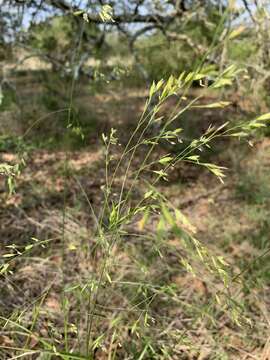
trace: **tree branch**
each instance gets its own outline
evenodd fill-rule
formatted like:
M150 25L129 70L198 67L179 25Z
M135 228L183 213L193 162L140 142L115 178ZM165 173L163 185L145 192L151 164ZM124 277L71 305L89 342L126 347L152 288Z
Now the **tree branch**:
M152 14L147 14L143 15L135 12L136 13L117 14L113 17L113 21L106 22L106 24L115 25L122 23L141 23L164 24L168 24L173 21L183 13L183 11L181 12L177 11L172 13L168 15ZM67 1L63 0L45 0L48 4L63 11L71 13L77 12L81 11L83 17L83 12L84 10L75 6L72 7ZM95 14L87 13L89 21L98 24L102 24L103 22L99 15Z

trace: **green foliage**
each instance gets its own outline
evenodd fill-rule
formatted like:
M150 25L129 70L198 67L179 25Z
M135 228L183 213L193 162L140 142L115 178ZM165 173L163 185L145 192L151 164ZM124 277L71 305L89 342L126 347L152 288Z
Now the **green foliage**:
M268 175L264 174L257 173L253 171L247 173L243 172L237 185L236 190L237 196L251 204L264 204L270 197L270 180Z
M16 94L14 90L15 89L7 88L3 88L5 89L0 88L0 114L2 110L3 111L9 110L16 102Z
M57 16L59 17L54 17L48 22L42 23L38 25L34 25L33 29L30 29L32 38L31 42L34 47L47 53L51 53L55 52L57 55L61 55L61 53L66 51L69 48L72 37L73 31L73 21L68 17Z
M247 58L250 62L251 60L256 58L257 48L256 41L249 36L247 37L241 38L231 42L229 42L228 49L228 57L233 61L237 62L241 64L245 64Z
M2 135L0 137L0 151L3 152L7 152L12 151L16 152L20 143L20 139L17 137L13 137Z
M176 24L169 26L168 33L173 35L167 37L159 31L154 31L139 40L137 46L138 58L144 68L149 76L150 80L157 80L162 77L167 77L172 74L176 76L180 72L184 70L190 72L200 64L208 50L211 46L216 45L226 27L226 18L215 3L209 1L198 16L192 16L182 23Z
M141 62L151 80L157 80L162 77L166 78L172 74L176 75L179 71L184 70L190 71L191 69L190 65L194 59L194 55L190 50L185 44L177 43L168 43L161 34L157 35L152 35L145 39L140 42L138 46L138 50Z
M29 44L43 55L48 56L47 61L51 62L54 68L58 68L65 65L65 63L71 64L74 59L74 48L76 50L78 33L79 29L76 20L73 15L68 16L55 16L45 21L38 24L34 24L29 30L30 35ZM84 30L89 38L98 36L99 30L94 24L88 23ZM86 49L89 45L83 38L81 48L82 51Z

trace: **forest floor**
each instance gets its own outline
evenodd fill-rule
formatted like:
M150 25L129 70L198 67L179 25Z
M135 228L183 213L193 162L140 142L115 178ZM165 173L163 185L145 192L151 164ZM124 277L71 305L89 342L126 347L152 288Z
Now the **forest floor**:
M118 282L136 278L132 270L133 262L143 264L142 255L151 259L150 271L155 283L164 284L169 281L177 290L183 303L167 304L164 293L162 299L163 309L158 302L152 309L153 318L161 319L166 316L166 320L157 320L157 327L163 328L159 342L169 339L173 342L178 332L184 334L183 341L176 341L171 359L251 359L270 360L270 256L268 252L270 235L270 140L266 136L254 141L253 146L231 142L219 145L217 154L209 155L214 161L229 168L223 185L205 169L189 166L178 166L169 175L169 182L161 182L157 189L186 215L196 230L197 238L214 252L223 256L230 265L234 276L242 272L240 277L241 287L236 297L245 307L245 315L250 321L249 325L234 325L225 313L206 307L215 291L207 275L197 278L182 270L178 271L179 264L173 252L164 260L154 258L152 253L142 254L148 245L137 243L136 238L130 238L130 248L121 247L114 250L115 261L120 265L112 275ZM36 240L45 242L40 246L31 248L29 253L10 259L11 274L0 279L0 316L7 318L22 317L24 326L31 329L35 312L33 308L38 309L40 319L35 321L33 333L27 342L26 348L34 351L40 344L40 338L53 339L59 344L64 339L63 320L65 313L61 292L63 280L67 288L83 282L95 268L99 268L103 258L91 255L91 247L94 243L94 222L89 209L89 202L95 210L100 207L105 176L104 163L104 150L100 140L91 135L88 145L76 150L31 148L27 150L26 165L16 182L16 193L8 195L4 177L0 180L0 217L1 255L5 255L12 244L21 248ZM102 130L106 130L112 125L120 130L120 137L124 134L142 107L142 97L138 98L130 92L127 102L113 94L90 100L97 109L96 119L113 114ZM118 314L117 309L129 307L130 295L127 289L123 289L121 297L114 289L109 293L102 293L104 297L99 299L97 309L103 314L102 322ZM0 331L1 359L11 359L10 350L23 343L19 335L13 336L9 330L4 328ZM71 330L84 320L76 318L78 303L72 297L70 304L68 337L73 345L75 336ZM3 149L0 155L1 162L15 164L18 156L12 149ZM97 346L96 359L108 359L108 352L114 345ZM123 324L123 334L119 336L124 348L134 342ZM201 120L198 114L192 114L188 119L198 124ZM136 222L132 225L135 233L140 227L140 223ZM216 117L208 111L207 122ZM169 245L179 248L172 237ZM121 349L116 348L117 358L121 359ZM148 275L141 274L139 279L147 279ZM139 156L134 163L135 167L141 160ZM203 319L196 315L205 311ZM76 105L87 100L81 97ZM130 358L144 358L133 354ZM63 244L63 220L65 229ZM190 309L187 304L195 304ZM149 355L147 359L156 358Z

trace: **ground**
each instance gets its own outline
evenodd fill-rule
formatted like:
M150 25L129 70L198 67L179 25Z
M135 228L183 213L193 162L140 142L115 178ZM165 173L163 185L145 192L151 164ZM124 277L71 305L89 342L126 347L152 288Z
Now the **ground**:
M154 218L143 228L140 217L130 225L133 235L126 237L124 242L112 248L113 257L109 279L105 279L93 309L96 319L92 327L91 335L96 342L95 359L129 358L198 359L270 359L270 294L269 242L270 218L270 142L268 137L260 136L255 139L252 145L235 141L217 144L218 152L206 156L229 168L223 184L205 169L188 165L177 166L169 175L169 182L161 181L157 189L186 215L196 231L196 237L214 253L223 256L230 265L233 282L230 286L231 296L243 306L243 317L248 320L242 324L234 323L226 311L213 305L212 300L221 285L202 269L199 277L194 277L180 265L181 243L172 236L168 237L163 253L157 253L155 246L146 236L142 241L136 234L147 230L154 232ZM61 348L64 342L68 349L84 350L83 330L89 326L87 300L90 296L89 279L102 271L103 259L96 243L96 227L90 208L98 211L103 198L101 189L105 182L104 147L91 130L87 144L77 149L35 148L27 147L26 165L16 180L16 193L9 196L4 177L1 178L0 191L1 200L0 213L1 256L11 251L7 246L14 244L24 254L10 259L10 274L1 278L0 316L11 321L0 332L1 358L9 359L18 346L30 352L29 358L50 359L34 353L42 346L53 351L45 341ZM95 119L106 119L102 131L113 126L120 129L120 137L130 128L143 107L145 93L132 90L127 95L111 93L94 97L80 96L76 105L88 103L88 112L96 106ZM238 116L244 111L234 108L227 113L219 112L218 118L212 111L207 111L203 122L198 113L191 113L184 124L189 132L188 121L206 128L214 119L218 122L226 116ZM18 157L16 145L1 151L1 162L16 163ZM119 172L116 188L121 186L123 171ZM141 160L138 156L132 166L136 167ZM121 146L115 150L116 158L121 152ZM21 328L16 328L12 321L20 324ZM160 149L165 154L169 149L165 147ZM105 334L102 339L97 338L101 334ZM155 327L147 324L152 321ZM146 304L147 310L140 304Z

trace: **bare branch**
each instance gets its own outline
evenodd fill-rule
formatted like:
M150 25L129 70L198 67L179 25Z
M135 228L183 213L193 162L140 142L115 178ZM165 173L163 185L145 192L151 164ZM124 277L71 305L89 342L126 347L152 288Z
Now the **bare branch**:
M164 24L168 24L175 20L175 18L180 16L184 12L175 11L168 15L152 14L147 14L143 15L135 12L133 13L117 14L113 17L114 21L110 21L105 23L112 25L116 25L120 23L143 23ZM73 8L66 0L45 0L48 4L61 10L67 12L72 13L82 11L84 10L74 6ZM103 22L99 15L95 14L87 13L89 21L96 24L101 24Z
M256 21L248 4L246 0L242 0L242 1L247 12L248 12L250 17L255 24L256 24Z

